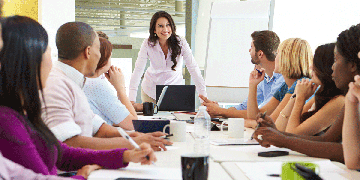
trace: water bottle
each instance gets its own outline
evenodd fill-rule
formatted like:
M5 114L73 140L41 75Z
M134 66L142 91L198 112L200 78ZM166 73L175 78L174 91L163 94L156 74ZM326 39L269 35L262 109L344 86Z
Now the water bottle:
M209 155L210 151L210 146L209 137L211 120L210 116L207 112L206 110L206 106L200 106L199 109L199 111L195 117L194 122L195 126L194 133L195 142L194 147L194 152L200 154Z

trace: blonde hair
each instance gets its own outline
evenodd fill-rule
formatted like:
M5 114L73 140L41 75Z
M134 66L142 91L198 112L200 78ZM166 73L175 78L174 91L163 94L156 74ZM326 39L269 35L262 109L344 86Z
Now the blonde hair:
M279 54L278 53L279 59L279 72L285 77L292 79L298 79L305 76L306 77L310 77L310 64L312 64L313 60L313 54L310 46L308 42L305 40L298 38L289 38L281 43L278 50Z

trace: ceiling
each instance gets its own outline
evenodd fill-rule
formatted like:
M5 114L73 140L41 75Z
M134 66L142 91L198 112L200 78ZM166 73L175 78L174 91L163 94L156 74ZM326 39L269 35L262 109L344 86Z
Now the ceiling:
M75 12L75 20L89 24L96 30L105 32L109 36L129 36L135 33L148 32L150 21L153 14L158 11L165 11L172 15L176 25L185 26L185 8L186 0L75 0L76 5Z

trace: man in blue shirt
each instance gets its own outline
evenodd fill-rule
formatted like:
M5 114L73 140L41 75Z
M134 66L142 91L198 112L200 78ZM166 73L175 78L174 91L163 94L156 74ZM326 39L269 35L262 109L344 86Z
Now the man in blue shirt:
M284 79L281 74L275 73L274 74L276 52L278 47L280 43L280 40L276 33L271 31L266 30L264 31L256 31L251 34L252 38L251 47L249 50L251 58L251 62L263 68L262 72L266 73L263 81L258 84L257 89L257 101L259 108L263 106L268 103L271 98L274 94L280 88L284 82ZM205 97L200 95L200 96L204 101L203 105L207 106L207 110L212 117L219 116L230 118L247 118L247 97L243 102L236 106L228 109L222 108L215 102L210 100Z

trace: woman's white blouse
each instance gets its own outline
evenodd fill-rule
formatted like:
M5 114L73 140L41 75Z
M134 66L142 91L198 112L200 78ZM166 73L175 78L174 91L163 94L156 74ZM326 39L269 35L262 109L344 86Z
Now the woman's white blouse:
M131 78L129 90L129 97L130 101L136 101L138 87L146 65L148 59L150 59L150 66L146 71L142 82L141 87L146 94L151 98L156 99L156 85L183 85L183 80L182 69L184 62L196 86L197 92L202 95L207 96L206 91L205 83L198 66L194 58L190 48L188 44L184 38L179 38L180 41L181 53L176 59L177 60L177 64L174 72L171 68L174 64L171 60L171 50L170 48L166 58L162 50L158 41L156 43L153 47L148 45L148 39L145 39L138 54L138 56L133 73Z

